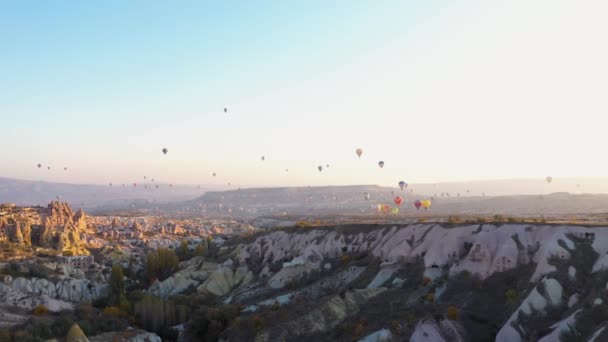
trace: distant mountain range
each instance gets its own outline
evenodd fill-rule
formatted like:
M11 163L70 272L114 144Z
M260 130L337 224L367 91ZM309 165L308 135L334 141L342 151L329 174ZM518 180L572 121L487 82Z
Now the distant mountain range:
M163 203L188 200L199 196L203 193L214 188L182 185L159 184L155 183L139 184L135 187L131 184L125 184L124 188L121 184L103 185L56 183L5 178L0 178L0 203L14 203L20 205L45 205L54 200L59 200L70 203L75 208L81 208L90 209L103 207L116 208L127 208L133 205L151 205L157 203Z
M133 185L100 185L56 183L0 178L0 203L14 203L20 205L45 205L54 199L70 203L73 207L93 210L154 209L205 214L224 214L234 216L257 216L271 214L372 214L379 203L395 206L393 201L396 196L404 197L399 213L418 213L412 204L419 199L431 199L433 203L430 212L437 214L487 214L540 215L582 213L608 213L608 195L581 193L585 189L592 188L599 192L603 189L603 179L555 179L550 184L542 180L512 180L478 181L462 183L410 184L404 191L396 187L385 187L373 185L257 188L252 188L224 191L212 186L173 185L152 183ZM608 194L608 184L605 189Z
M491 214L532 215L536 216L587 213L608 213L608 194L573 194L561 192L544 195L470 196L438 195L420 194L410 191L372 185L355 186L278 188L268 188L248 189L214 192L208 192L196 200L183 203L177 208L208 213L227 213L237 216L257 216L271 214L312 214L316 215L347 214L370 214L376 211L378 204L386 204L396 207L393 199L397 196L403 197L403 201L399 207L399 214L425 213L424 209L416 210L414 204L415 200L431 199L432 205L428 213L442 215ZM368 200L365 194L369 194Z

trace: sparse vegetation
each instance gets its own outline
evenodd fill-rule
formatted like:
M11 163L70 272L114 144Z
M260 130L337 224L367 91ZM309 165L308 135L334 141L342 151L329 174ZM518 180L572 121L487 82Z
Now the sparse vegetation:
M36 316L43 316L48 314L49 312L48 308L44 305L40 304L33 309L32 314Z

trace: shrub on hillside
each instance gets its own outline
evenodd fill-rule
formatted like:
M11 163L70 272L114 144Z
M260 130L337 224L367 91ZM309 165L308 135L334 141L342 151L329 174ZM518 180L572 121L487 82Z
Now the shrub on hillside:
M462 220L460 217L451 215L448 218L448 223L452 224L456 224L463 221Z
M507 303L511 304L515 302L517 298L517 294L515 290L514 289L510 289L505 292L505 299Z
M454 306L450 306L449 308L448 306L446 317L447 315L448 319L456 321L459 317L459 309Z
M43 316L48 314L49 312L48 308L44 305L40 304L33 309L33 315L38 316Z
M302 220L299 221L298 220L295 226L298 228L307 228L312 227L312 224L310 222Z

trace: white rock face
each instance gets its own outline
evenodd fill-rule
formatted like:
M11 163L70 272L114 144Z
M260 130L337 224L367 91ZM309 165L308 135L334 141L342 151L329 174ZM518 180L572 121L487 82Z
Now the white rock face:
M250 244L240 246L236 258L242 262L253 256L259 257L264 265L284 259L299 263L303 261L316 262L354 252L367 252L387 263L411 260L421 258L427 268L443 268L447 266L451 275L465 270L484 278L494 273L516 268L520 265L535 262L537 266L531 281L537 281L556 269L548 263L548 259L555 256L565 260L571 258L567 248L574 248L574 244L566 234L584 236L586 232L595 234L593 248L602 256L593 269L608 267L608 229L589 228L570 226L530 226L522 224L506 224L499 227L490 224L465 226L454 229L446 229L437 224L411 224L398 227L376 229L359 233L342 234L335 231L318 229L294 233L275 231L260 237ZM472 246L468 252L465 248L465 244ZM597 242L606 240L603 244Z
M66 278L56 283L53 283L45 279L33 278L25 279L27 278L15 278L11 285L12 289L26 294L45 295L49 297L66 301L78 303L88 301L92 301L107 295L108 289L107 284L91 282L85 279L80 279Z
M368 284L367 288L377 288L385 284L399 268L399 265L390 265L386 267L384 267L380 270L372 281Z
M70 303L52 298L45 294L41 294L27 293L3 284L0 284L0 304L9 307L17 307L29 312L38 305L45 305L50 312L59 312L65 310L72 310L74 306Z
M215 295L220 296L226 294L238 286L244 285L252 281L254 277L252 273L248 270L246 266L239 266L234 272L231 268L222 265L217 268L197 289L199 292L205 290Z
M89 342L103 342L110 341L133 342L162 342L162 340L159 336L154 333L144 331L131 328L129 328L125 331L117 332L110 332L94 336L89 338Z
M571 308L579 302L580 295L578 294L572 294L569 299L567 304L568 308Z
M410 342L447 342L445 338L442 336L440 328L435 321L422 321L417 324L415 330L410 338Z
M542 283L544 284L546 296L541 295L536 288L533 289L525 300L521 304L519 308L514 312L498 333L496 337L496 342L511 342L522 341L522 338L516 329L510 324L516 320L520 311L528 314L532 313L532 309L543 312L544 312L548 305L555 306L560 305L562 301L562 296L563 290L561 284L555 279L543 279Z
M318 270L320 267L319 263L305 262L300 263L296 263L286 267L285 266L269 279L268 284L271 288L275 289L279 289L283 288L292 282L300 279L306 274L314 270Z

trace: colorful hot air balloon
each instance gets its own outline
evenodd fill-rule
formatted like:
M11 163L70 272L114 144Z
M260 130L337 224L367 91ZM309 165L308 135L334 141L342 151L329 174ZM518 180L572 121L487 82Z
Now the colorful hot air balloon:
M323 170L323 166L320 165L317 167L319 172L321 172Z
M425 200L423 200L421 204L424 209L427 210L428 210L428 209L431 205L431 201L427 199Z
M357 148L356 151L356 153L358 156L360 158L363 152L363 149L361 148Z
M162 151L162 153L166 155L168 151L168 149L167 148L163 148Z
M553 180L554 179L550 176L548 176L547 178L546 176L546 181L547 183L551 183Z
M422 205L422 202L420 200L416 200L414 203L414 207L415 206L418 211Z
M378 164L380 168L383 168L385 163L383 162L385 161L379 161Z
M403 190L406 188L407 188L407 183L404 181L400 181L399 184L400 189Z
M396 203L399 207L402 204L403 200L403 198L399 196L395 197L394 199L395 205Z

